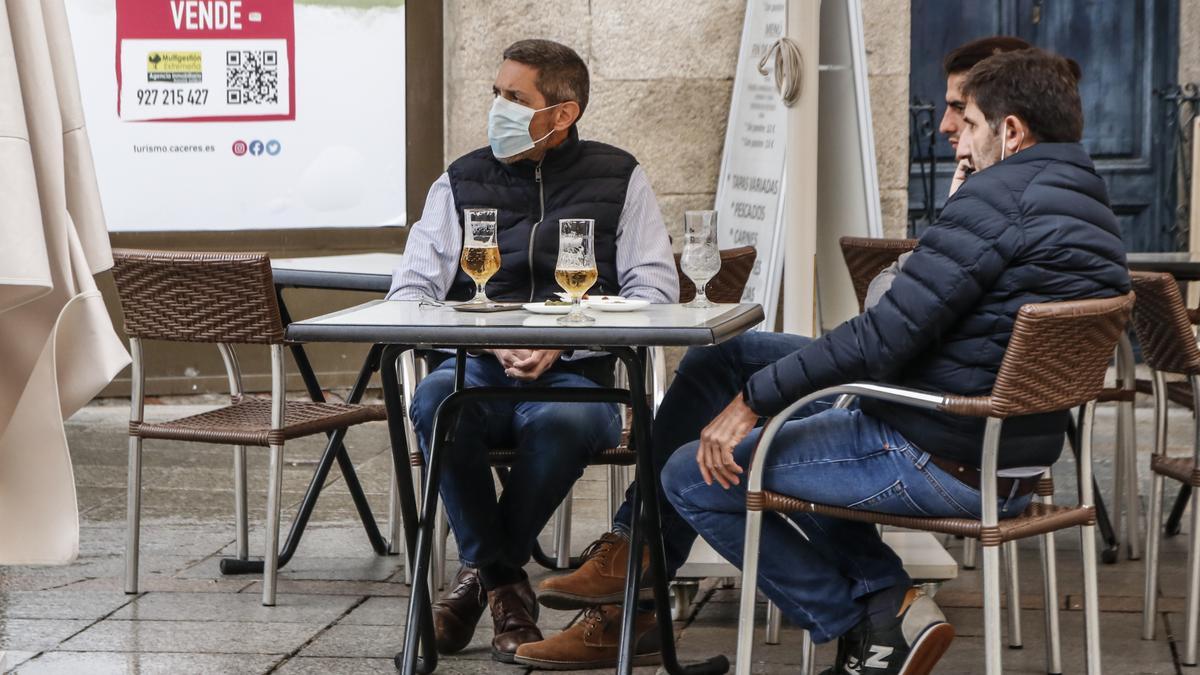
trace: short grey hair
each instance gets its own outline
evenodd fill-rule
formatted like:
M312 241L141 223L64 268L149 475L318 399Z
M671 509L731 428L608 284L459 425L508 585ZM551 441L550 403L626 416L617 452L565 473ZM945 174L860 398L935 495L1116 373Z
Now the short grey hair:
M503 60L511 60L535 68L538 72L536 88L546 98L548 106L570 101L578 102L581 117L588 104L590 81L588 69L581 57L571 48L558 42L542 39L527 39L515 42L503 51Z

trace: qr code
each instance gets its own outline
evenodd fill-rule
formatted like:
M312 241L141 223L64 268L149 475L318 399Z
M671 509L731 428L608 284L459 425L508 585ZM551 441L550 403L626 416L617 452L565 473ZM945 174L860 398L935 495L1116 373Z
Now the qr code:
M228 50L226 54L227 103L232 105L249 104L273 104L278 102L278 53L274 50L259 51L237 50Z

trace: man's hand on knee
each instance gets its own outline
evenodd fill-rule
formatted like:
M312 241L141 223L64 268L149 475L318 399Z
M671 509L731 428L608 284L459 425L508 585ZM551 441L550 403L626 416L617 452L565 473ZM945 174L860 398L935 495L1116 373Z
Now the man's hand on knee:
M702 430L697 455L697 462L705 482L710 486L715 479L725 489L740 483L738 475L744 472L733 458L733 448L743 440L756 425L759 417L745 402L739 393L719 415Z

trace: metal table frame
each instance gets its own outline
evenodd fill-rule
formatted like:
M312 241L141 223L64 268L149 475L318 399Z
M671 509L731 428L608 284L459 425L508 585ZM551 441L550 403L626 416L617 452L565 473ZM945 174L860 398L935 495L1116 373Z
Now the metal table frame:
M399 498L413 580L402 651L395 656L395 665L405 675L433 673L438 661L432 626L431 594L428 582L441 468L444 445L453 441L454 418L462 407L473 402L498 399L531 401L616 402L632 408L631 446L636 452L635 516L631 528L631 551L647 544L650 554L651 575L664 670L672 675L728 672L729 660L722 654L688 666L680 665L676 652L658 505L658 480L654 474L650 437L651 412L645 393L647 346L680 346L716 344L740 334L763 320L762 308L741 306L735 324L724 326L722 333L707 327L707 338L698 341L693 330L689 339L672 340L671 327L626 328L623 335L611 330L570 329L592 337L568 344L555 344L544 328L512 326L494 328L504 333L490 339L481 334L468 345L466 334L439 336L433 326L350 327L346 325L320 326L306 321L290 325L288 338L300 341L384 342L380 365L395 467L405 466L408 453L397 363L404 353L417 348L446 347L455 349L455 388L435 413L421 512L418 516L413 484L397 476ZM610 388L465 387L465 367L468 350L491 347L589 348L605 350L617 357L629 372L628 389ZM637 609L637 582L641 577L641 556L629 556L623 605L622 629L618 655L618 673L632 674L634 625ZM324 318L352 312L356 307Z
M337 463L372 548L377 555L398 554L395 541L389 542L381 533L348 453L343 445L346 429L327 434L328 441L306 490L278 557L278 568L283 568L291 559L298 547L334 461ZM293 322L284 297L284 289L313 289L385 293L389 289L391 276L350 270L273 268L273 280L282 323L286 326ZM325 396L302 343L291 343L289 347L310 399L315 402L326 402ZM346 398L346 403L359 403L374 373L380 369L381 345L371 346L355 382ZM219 567L222 575L262 574L264 561L227 557L220 561Z

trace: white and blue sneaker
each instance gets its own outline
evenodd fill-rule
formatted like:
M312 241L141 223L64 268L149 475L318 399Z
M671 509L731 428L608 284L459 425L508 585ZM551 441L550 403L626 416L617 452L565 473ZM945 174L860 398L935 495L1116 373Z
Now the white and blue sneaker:
M946 652L955 636L955 630L932 599L919 589L909 589L894 621L882 626L873 625L866 619L839 638L837 658L833 667L823 671L821 675L927 675Z

